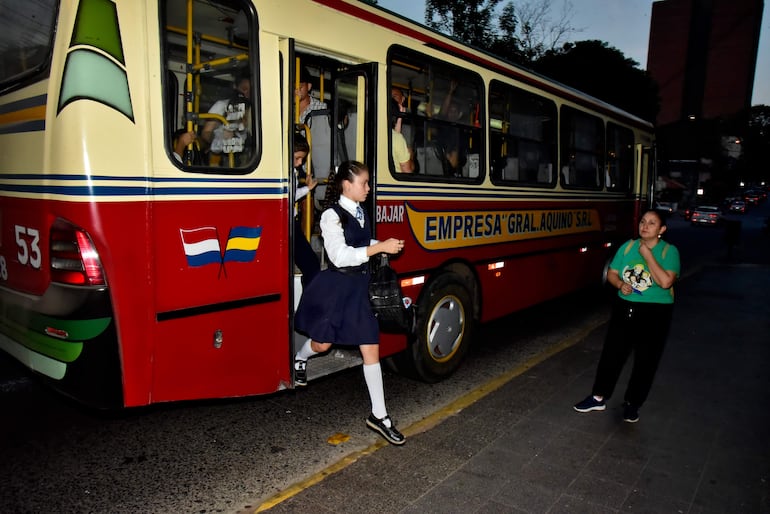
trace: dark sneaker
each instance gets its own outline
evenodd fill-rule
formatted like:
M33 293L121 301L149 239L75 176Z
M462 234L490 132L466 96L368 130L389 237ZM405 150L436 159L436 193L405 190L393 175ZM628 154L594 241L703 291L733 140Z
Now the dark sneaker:
M639 421L639 416L637 407L627 402L625 402L623 406L623 421L630 423L635 423Z
M388 415L381 419L376 418L373 414L370 414L366 421L367 426L380 434L390 443L396 445L401 445L405 443L405 437L396 428L391 418ZM386 421L389 421L390 426L387 426Z
M306 372L307 360L300 360L298 359L294 361L294 380L295 386L307 386L307 374Z
M574 410L583 413L591 411L602 411L606 409L606 404L604 400L596 400L593 395L589 395L589 396L580 402L574 405Z

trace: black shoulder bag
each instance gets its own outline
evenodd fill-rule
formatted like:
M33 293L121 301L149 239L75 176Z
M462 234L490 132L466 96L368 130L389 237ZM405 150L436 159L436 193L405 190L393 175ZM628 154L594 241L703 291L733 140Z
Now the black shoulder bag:
M390 267L387 254L382 253L370 258L370 272L369 295L371 306L382 332L391 333L407 333L411 331L414 317L413 308L405 306L398 278L394 270Z

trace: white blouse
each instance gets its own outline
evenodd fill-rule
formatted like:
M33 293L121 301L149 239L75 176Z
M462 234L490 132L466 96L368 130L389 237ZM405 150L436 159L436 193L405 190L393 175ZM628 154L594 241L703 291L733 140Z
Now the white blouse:
M369 258L366 254L366 247L355 248L347 245L339 216L333 208L329 208L322 213L320 223L321 233L324 240L324 247L329 258L334 265L338 267L343 267L356 266L368 262ZM339 205L346 211L350 213L355 219L356 209L360 204L344 196L340 196ZM361 227L365 224L363 219L358 221ZM376 239L371 239L370 245L378 242Z

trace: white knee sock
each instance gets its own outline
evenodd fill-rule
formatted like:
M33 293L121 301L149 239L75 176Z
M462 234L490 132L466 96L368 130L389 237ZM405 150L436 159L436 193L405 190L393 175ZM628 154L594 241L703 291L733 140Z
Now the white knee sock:
M302 360L306 361L307 360L318 353L313 350L311 346L311 341L310 337L303 345L299 351L295 354L295 360Z
M384 390L380 363L378 363L363 366L364 377L366 382L372 406L372 414L376 417L380 419L384 418L387 414L384 397Z

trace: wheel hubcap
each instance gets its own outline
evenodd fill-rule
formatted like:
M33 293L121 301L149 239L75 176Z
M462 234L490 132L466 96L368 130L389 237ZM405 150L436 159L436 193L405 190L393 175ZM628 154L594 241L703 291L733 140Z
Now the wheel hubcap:
M427 327L428 332L429 352L434 361L443 362L451 358L459 346L464 332L464 323L465 317L463 307L458 298L453 296L447 296L437 303L430 315Z

